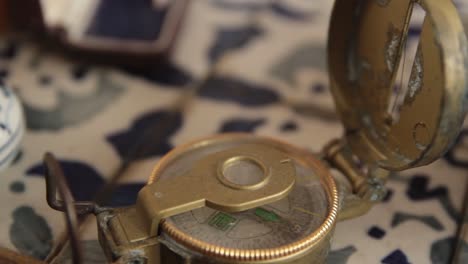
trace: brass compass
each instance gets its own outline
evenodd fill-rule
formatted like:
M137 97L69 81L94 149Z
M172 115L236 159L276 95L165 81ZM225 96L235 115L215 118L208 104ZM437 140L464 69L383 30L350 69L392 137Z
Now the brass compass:
M125 263L217 263L269 263L296 264L325 263L334 227L338 220L358 216L366 212L385 195L384 183L389 172L425 165L437 159L450 147L460 130L466 112L468 64L467 41L456 10L450 0L336 0L331 19L328 44L328 55L330 82L337 109L346 130L343 138L330 142L324 148L320 157L298 147L273 139L247 134L227 134L202 139L176 148L164 157L155 167L146 186L139 192L136 205L124 208L102 208L89 203L76 203L74 208L80 213L95 213L97 218L100 242L110 262ZM416 5L426 12L419 43L409 79L401 98L393 101L398 70L408 32L410 18ZM53 208L64 209L64 203L55 199L55 176L60 175L60 169L52 156L46 155L48 171L48 200ZM330 173L331 168L338 169L352 188L344 188Z

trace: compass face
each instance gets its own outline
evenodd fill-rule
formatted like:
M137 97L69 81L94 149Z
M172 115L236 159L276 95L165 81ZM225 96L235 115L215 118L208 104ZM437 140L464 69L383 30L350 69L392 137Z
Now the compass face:
M306 237L315 231L324 221L327 211L327 198L319 180L308 179L296 186L289 196L277 202L264 206L238 213L227 213L214 210L207 207L195 210L172 217L166 220L188 235L204 242L230 248L249 249L265 249L287 245ZM303 178L312 178L304 175Z
M312 168L308 167L306 163L298 159L291 153L291 158L294 162L296 169L296 185L286 198L279 201L246 211L235 213L230 213L219 211L206 207L180 214L166 219L162 227L164 233L165 226L169 225L188 236L209 244L235 249L264 249L285 246L305 238L309 236L322 225L328 214L328 199L321 180ZM176 176L177 167L181 173L185 171L186 166L196 163L197 157L219 151L220 146L213 146L213 150L208 146L195 151L189 152L174 161L164 169L160 176L161 180ZM228 143L227 145L239 146L240 142L236 144ZM221 148L230 147L225 145ZM249 176L241 175L245 178Z

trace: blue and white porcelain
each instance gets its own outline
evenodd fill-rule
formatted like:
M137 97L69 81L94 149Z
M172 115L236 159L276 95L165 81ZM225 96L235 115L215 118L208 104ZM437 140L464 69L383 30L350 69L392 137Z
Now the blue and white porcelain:
M22 106L21 105L17 97L10 88L4 85L4 83L0 81L0 172L6 169L14 159L19 151L21 140L25 130Z

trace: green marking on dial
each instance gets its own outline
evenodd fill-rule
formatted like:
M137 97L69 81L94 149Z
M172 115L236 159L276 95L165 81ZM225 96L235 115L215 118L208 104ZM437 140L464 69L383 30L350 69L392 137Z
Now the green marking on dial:
M263 221L270 222L278 222L280 221L280 217L275 213L271 211L266 210L262 208L256 208L255 211L255 215L256 215L262 219Z
M237 222L237 219L230 215L222 212L218 212L210 219L209 224L211 226L223 231L225 231L227 230Z

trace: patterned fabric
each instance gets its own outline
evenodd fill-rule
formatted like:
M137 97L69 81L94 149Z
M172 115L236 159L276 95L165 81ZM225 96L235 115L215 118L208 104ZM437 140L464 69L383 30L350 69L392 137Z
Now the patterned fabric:
M110 197L98 197L108 205L128 205L134 203L137 192L144 184L157 160L173 147L196 138L228 131L244 131L276 137L316 152L332 139L342 135L342 127L336 115L328 87L326 64L326 45L328 21L333 1L206 0L193 2L171 64L159 70L136 71L93 65L83 65L23 39L8 38L0 41L0 72L6 84L13 88L23 103L27 127L21 150L11 167L0 175L0 245L42 259L46 257L65 230L63 215L49 208L45 199L45 188L41 158L45 150L55 153L63 166L74 197L78 200L94 199L108 180L116 180L119 184ZM443 158L429 166L410 170L393 175L388 183L389 193L385 200L376 206L365 216L341 222L337 226L329 259L330 264L355 263L448 263L457 241L455 235L461 218L467 180L468 154L466 144L468 129L461 134L455 147ZM99 263L95 220L89 217L83 225L80 233L89 254L89 263ZM195 81L203 78L213 65L218 65L216 74L204 81L196 96L179 112L170 111ZM468 237L459 244L459 263L468 263ZM468 1L457 0L461 14L468 10Z
M17 155L25 129L21 104L18 99L9 87L5 86L0 79L0 171L1 171L8 167Z

